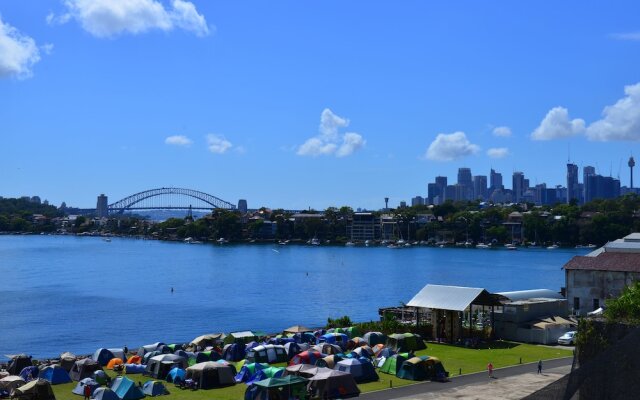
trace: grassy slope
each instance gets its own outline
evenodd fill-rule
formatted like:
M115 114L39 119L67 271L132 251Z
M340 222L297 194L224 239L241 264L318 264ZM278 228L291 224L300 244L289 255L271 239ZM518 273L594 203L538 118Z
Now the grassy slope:
M572 356L572 351L541 346L503 342L496 342L493 348L481 349L470 349L447 345L430 343L427 349L415 353L419 356L426 355L438 357L452 376L458 375L461 368L463 374L484 371L489 361L497 368L518 364L521 357L523 363L555 358ZM242 384L220 389L191 391L175 388L173 384L166 384L171 394L167 397L162 398L168 400L203 400L207 399L236 400L243 398L246 385ZM416 383L412 381L404 380L391 375L380 373L380 381L358 385L363 392L379 390L389 388L391 383L394 387ZM73 383L53 386L57 400L81 400L82 397L70 393L77 383ZM144 382L149 379L140 375L130 375L129 377L136 382L140 381ZM275 364L275 366L284 366L284 364Z

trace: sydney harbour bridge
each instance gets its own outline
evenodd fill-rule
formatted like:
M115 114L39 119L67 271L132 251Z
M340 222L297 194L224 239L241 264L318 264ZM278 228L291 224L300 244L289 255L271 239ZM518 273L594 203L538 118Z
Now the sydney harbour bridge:
M109 214L122 214L130 211L153 210L191 210L210 211L214 209L226 209L231 210L236 209L235 205L212 195L197 190L182 188L175 188L159 188L146 190L133 194L115 202L108 204L107 197L103 195L98 196L96 214L100 216L105 216Z

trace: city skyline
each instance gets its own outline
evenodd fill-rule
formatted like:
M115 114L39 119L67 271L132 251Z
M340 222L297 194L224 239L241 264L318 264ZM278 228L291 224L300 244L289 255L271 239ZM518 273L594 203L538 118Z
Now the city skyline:
M245 5L176 0L11 1L0 4L0 146L4 151L0 163L0 197L39 196L58 206L62 202L79 207L95 207L97 195L105 193L112 202L136 192L157 187L184 187L201 190L233 203L247 198L250 208L275 205L290 209L322 208L345 205L378 210L390 196L390 206L427 193L427 184L442 174L453 180L461 166L491 180L490 169L502 172L504 186L510 186L513 172L522 171L531 184L566 185L567 159L579 167L580 182L583 166L593 166L597 175L619 177L622 186L629 186L628 160L640 139L640 25L635 17L640 6L631 0L602 5L552 4L529 3L439 4L375 2L363 7L335 2L312 5L286 2L275 5L249 3Z

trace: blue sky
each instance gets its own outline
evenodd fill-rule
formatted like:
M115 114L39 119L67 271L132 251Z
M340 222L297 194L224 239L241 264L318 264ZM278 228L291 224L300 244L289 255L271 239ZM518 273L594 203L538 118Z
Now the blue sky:
M436 175L446 175L455 182L458 167L471 167L473 175L488 175L491 167L503 173L505 184L510 187L512 171L523 171L532 183L565 184L567 154L578 166L595 165L600 174L618 176L628 185L627 158L637 151L640 130L640 3L629 2L472 2L217 2L197 0L3 0L0 4L0 196L39 195L57 205L95 206L96 196L106 192L111 202L144 189L171 186L198 189L234 203L246 197L250 207L323 208L330 206L381 208L386 195L392 205L422 194Z

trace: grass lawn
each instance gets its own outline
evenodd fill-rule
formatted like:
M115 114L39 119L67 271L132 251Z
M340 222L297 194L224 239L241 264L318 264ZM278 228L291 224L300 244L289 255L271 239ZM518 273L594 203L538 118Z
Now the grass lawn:
M519 364L521 358L523 363L556 358L572 356L572 351L557 348L500 341L492 344L492 348L472 349L442 344L428 343L427 349L416 352L418 356L428 355L438 357L451 376L457 376L461 368L463 375L486 370L486 366L490 361L497 368L515 365ZM209 390L182 390L177 388L172 384L167 383L166 385L171 394L166 397L160 397L164 400L202 400L206 399L233 400L243 399L247 385L239 384L231 387ZM380 381L358 385L362 392L369 392L389 388L391 383L394 387L409 385L417 382L397 378L391 375L380 373ZM74 395L70 392L78 383L72 383L52 386L57 400L82 400L81 396ZM136 381L146 382L149 378L141 375L129 375L129 379ZM285 366L281 363L274 366ZM112 372L107 372L113 376Z

